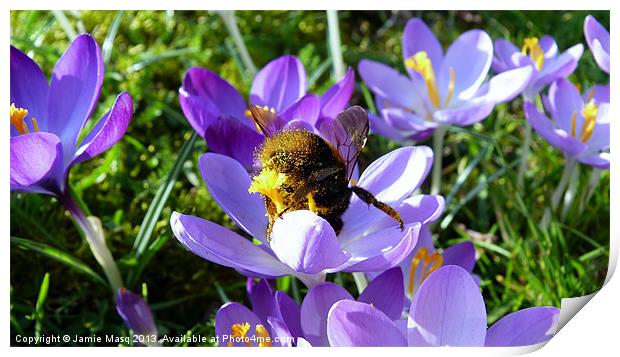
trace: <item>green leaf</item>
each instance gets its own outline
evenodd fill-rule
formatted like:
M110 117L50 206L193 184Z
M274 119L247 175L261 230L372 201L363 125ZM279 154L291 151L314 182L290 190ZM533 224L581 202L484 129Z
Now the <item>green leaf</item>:
M175 162L171 170L162 184L158 189L151 203L143 220L133 246L133 253L139 260L145 252L147 248L156 224L160 217L167 200L170 195L185 161L186 161L192 151L195 142L198 135L194 132L188 141L183 145ZM127 285L131 288L138 279L141 271L140 263L137 268L130 273L127 280Z
M35 320L35 336L41 336L42 322L44 315L44 310L43 308L47 297L49 286L49 273L46 273L41 284L35 308L34 316Z
M89 277L94 281L100 283L104 286L108 286L107 282L98 274L82 261L67 253L46 244L36 242L26 239L15 237L11 237L11 243L16 245L23 249L32 251L57 261L68 266L77 272L85 275Z
M124 15L124 11L118 11L118 12L113 21L107 34L102 46L103 59L105 64L109 63L109 59L110 59L113 47L114 39L115 39L122 19Z

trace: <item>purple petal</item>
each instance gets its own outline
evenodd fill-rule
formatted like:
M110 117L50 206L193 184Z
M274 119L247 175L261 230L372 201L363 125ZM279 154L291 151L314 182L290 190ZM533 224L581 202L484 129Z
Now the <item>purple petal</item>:
M210 150L215 153L225 155L235 159L248 171L253 167L255 150L261 145L264 140L264 136L255 129L248 126L229 116L220 117L205 130L204 137Z
M138 295L124 288L120 288L117 293L116 306L116 310L128 327L133 330L134 334L139 335L157 335L157 328L155 324L151 310L147 303Z
M399 213L405 224L409 224L417 222L424 224L432 223L433 222L440 217L443 212L445 203L443 197L438 195L417 195L404 200L396 209ZM384 216L372 229L377 231L394 226L394 219L388 216Z
M397 346L404 347L408 345L405 337L395 323L379 309L369 304L354 301L342 300L333 305L329 312L327 323L327 332L330 346L335 347L376 347Z
M251 194L247 191L251 184L251 178L239 162L226 156L210 153L206 153L200 158L198 163L201 175L212 197L230 218L241 228L254 237L266 243L265 234L268 222L265 216L266 211L262 198L257 194Z
M399 206L402 201L407 198L422 184L430 169L433 159L433 152L429 147L423 146L405 147L397 149L381 157L368 166L361 176L357 185L372 193L378 200L394 207ZM343 216L344 226L339 236L346 241L350 238L354 237L382 218L386 214L373 207L370 207L353 194L350 205ZM366 217L361 221L359 217Z
M495 55L492 62L492 68L496 73L500 73L517 67L519 66L518 58L522 56L520 50L513 44L511 42L504 39L497 39L495 42Z
M544 52L544 56L547 60L547 58L552 58L556 56L558 52L558 48L557 44L554 39L550 36L548 35L544 35L544 36L540 38L539 43L540 46Z
M369 285L364 289L357 301L370 304L379 309L392 320L400 319L402 312L404 297L403 274L400 267L395 267L386 271L371 281Z
M200 218L173 212L170 221L172 230L178 240L191 252L205 259L215 263L268 277L276 277L293 273L289 268L259 246L229 230L212 222Z
M369 119L370 129L371 133L377 135L405 144L411 144L403 133L403 132L394 127L383 118L373 114L369 112Z
M360 76L369 88L372 91L378 96L377 100L386 99L398 106L404 108L413 108L421 105L421 98L412 81L389 66L369 60L364 59L359 62L358 69Z
M455 75L454 90L454 97L463 100L473 97L484 80L489 70L492 61L493 53L493 44L487 33L481 30L470 30L460 35L450 47L447 51L437 76L438 86L443 98L445 98L447 93L450 80L450 67L454 70Z
M247 108L245 101L239 92L225 80L215 73L206 68L196 67L192 67L186 72L180 92L179 96L184 112L190 123L198 133L201 133L220 116L229 116L239 120L245 118L245 111ZM190 104L194 102L201 102L203 108L207 109L204 116L197 116ZM185 98L197 97L200 101L185 101ZM245 123L250 126L249 120Z
M573 73L583 52L583 44L577 44L567 50L557 57L552 59L548 59L540 72L531 87L531 93L538 93L546 86L556 80L567 77Z
M255 314L246 307L241 304L235 302L231 302L223 305L217 312L215 320L215 331L218 338L219 347L226 347L230 343L236 347L243 347L248 346L246 343L233 339L232 331L232 327L237 324L241 325L247 323L250 325L246 335L248 343L252 346L257 346L255 329L257 325L263 324Z
M254 79L251 89L250 102L255 105L262 106L268 106L275 109L276 113L281 113L300 98L305 95L307 86L306 73L303 65L295 56L287 55L278 58L270 62L262 69L258 73Z
M416 245L419 232L421 226L419 222L412 225L406 225L403 232L396 226L374 233L365 236L350 243L345 246L345 250L352 256L345 269L340 269L347 272L356 272L379 271L386 270L397 265L408 256Z
M252 305L253 311L259 319L265 323L267 322L267 317L274 314L275 309L275 305L274 294L269 284L266 279L261 279L255 284L254 284L249 294L249 298Z
M499 320L488 329L485 344L486 347L500 347L523 346L537 344L549 340L555 333L558 326L560 315L560 309L553 307L534 307L515 312L508 315Z
M583 123L583 118L580 114L583 108L583 101L577 88L570 82L563 78L550 85L549 94L545 103L547 109L557 124L558 127L568 133L571 132L572 120L573 114L577 112L576 123L576 127L580 129Z
M81 142L71 165L88 160L107 150L123 137L131 120L133 112L133 105L131 96L128 93L124 92L118 95L113 106L97 123Z
M321 116L324 117L335 118L347 105L350 99L354 89L355 79L355 75L353 69L349 68L343 78L341 79L327 90L320 98Z
M433 113L433 120L443 125L467 126L484 119L488 117L495 107L495 103L487 101L471 101L462 103L461 106L453 108L438 110Z
M528 85L532 77L533 71L533 67L527 66L506 71L493 77L482 86L472 101L488 102L495 103L500 103L512 100L524 90Z
M275 294L275 299L276 309L279 313L278 317L287 327L292 336L297 338L302 336L303 334L301 326L300 313L301 307L289 296L285 293L281 291L277 291Z
M104 67L100 48L94 38L86 33L75 38L69 47L59 60L52 74L49 95L48 130L58 135L63 145L63 151L66 161L74 157L77 139L83 127L97 103L104 77Z
M416 255L421 248L425 248L428 252L428 254L434 254L435 249L431 232L428 226L426 225L421 227L415 247L412 251L399 265L403 274L403 278L405 293L408 298L412 298L413 294L419 285L422 272L422 266L417 264L416 268L412 266L413 260ZM410 303L406 307L408 310ZM415 270L411 269L415 268Z
M295 119L300 119L314 127L319 119L319 117L321 106L319 97L313 94L307 94L287 108L280 116L283 119L289 122Z
M476 261L475 252L473 243L467 241L453 245L444 250L443 254L443 265L457 265L461 267L469 272L472 272Z
M402 131L404 135L410 135L420 131L423 131L437 128L437 123L425 119L415 114L410 111L399 108L388 108L381 111L382 116L387 123L398 130Z
M584 34L588 45L593 55L595 60L599 67L607 73L610 73L610 32L602 26L593 16L589 15L585 18L584 27Z
M457 266L444 266L431 274L421 285L413 300L410 311L408 327L410 331L409 341L416 345L420 344L430 346L484 346L486 331L486 314L484 302L478 287L467 271Z
M583 163L603 170L608 170L610 167L610 153L606 152L585 156L579 158L579 161Z
M532 103L526 102L524 105L524 111L526 118L538 134L542 136L551 145L559 149L567 155L570 156L577 156L586 150L587 146L568 134L566 131L554 128L552 122L544 114L540 113Z
M271 331L273 331L273 335L269 337L274 338L273 344L283 347L292 347L292 343L296 339L292 336L290 331L284 322L277 318L273 316L269 316L267 319L267 323ZM274 340L277 338L277 341Z
M443 57L443 50L437 38L429 27L420 18L413 18L408 21L404 29L402 47L403 57L405 60L413 56L419 52L424 51L430 60L436 74Z
M52 133L40 132L35 133L28 133L10 138L10 187L11 191L17 191L36 192L57 195L61 193L65 178L63 174L63 160L62 145L59 138Z
M299 210L284 214L281 219L277 219L273 227L273 232L271 242L271 247L278 258L294 270L298 272L310 274L317 274L326 269L338 267L349 260L349 256L343 252L333 229L326 220L307 210Z
M354 300L352 296L341 286L331 283L324 283L309 290L302 303L301 310L301 325L305 339L314 346L328 346L329 342L327 336L327 322L328 314L332 306L335 303L341 300Z
M583 99L584 103L592 99L597 103L610 103L610 84L604 85L598 84L593 86L587 90L583 94Z
M28 110L28 116L36 119L40 130L47 131L48 103L48 95L49 87L47 79L37 64L24 53L12 46L10 48L10 100L16 107L23 108Z

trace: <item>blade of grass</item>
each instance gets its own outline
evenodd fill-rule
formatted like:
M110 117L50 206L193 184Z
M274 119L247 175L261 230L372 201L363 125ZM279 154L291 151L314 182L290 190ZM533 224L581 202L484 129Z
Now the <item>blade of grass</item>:
M102 47L103 58L105 64L108 64L110 59L113 47L114 40L116 37L121 22L124 15L124 11L118 11L112 23L104 41Z
M35 336L40 338L41 333L44 315L44 307L48 292L49 286L49 277L50 277L49 273L46 273L41 284L37 300L35 307L34 315L35 321Z
M94 281L100 283L104 286L108 286L107 282L98 274L82 261L67 253L59 250L46 244L36 242L26 239L15 237L10 237L11 243L16 245L23 249L29 250L37 253L57 261L68 266L77 272L85 275L89 277Z
M52 10L52 13L65 33L71 42L77 35L77 34L75 30L63 11L61 10Z

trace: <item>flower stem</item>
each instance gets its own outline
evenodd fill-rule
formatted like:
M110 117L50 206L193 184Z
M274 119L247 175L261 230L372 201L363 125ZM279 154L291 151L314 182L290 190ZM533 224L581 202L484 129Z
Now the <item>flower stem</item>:
M105 242L103 231L95 226L86 216L80 206L71 194L66 194L58 199L62 203L72 216L75 222L83 234L95 258L103 269L112 290L113 294L116 294L117 290L123 286L122 280L116 264Z
M364 273L358 272L357 272L352 273L359 294L361 294L364 290L367 287L368 283L367 279Z
M234 11L230 10L222 10L217 12L223 20L227 29L233 40L239 52L240 57L247 71L252 79L256 74L257 70L252 60L246 47L238 27L234 13Z
M560 182L554 191L551 198L551 207L547 207L540 225L545 229L549 226L551 217L551 213L556 211L559 205L561 199L566 190L570 178L572 178L578 163L575 159L567 159L565 165Z
M434 159L432 175L431 195L435 195L439 194L441 188L442 168L443 144L445 136L447 129L445 126L438 126L433 135L433 149Z
M520 163L517 176L517 184L519 188L523 188L524 182L524 177L526 172L528 168L528 160L530 153L530 147L532 132L532 128L530 124L526 120L525 127L525 133L524 140L522 144L521 153Z
M329 34L328 38L330 53L334 70L334 77L339 78L343 77L345 72L343 59L341 51L341 42L339 26L338 21L338 15L336 10L327 10L328 34Z
M602 170L597 168L593 168L588 182L587 187L582 193L580 200L579 207L579 215L584 211L585 205L590 199L594 193L596 188L600 181Z

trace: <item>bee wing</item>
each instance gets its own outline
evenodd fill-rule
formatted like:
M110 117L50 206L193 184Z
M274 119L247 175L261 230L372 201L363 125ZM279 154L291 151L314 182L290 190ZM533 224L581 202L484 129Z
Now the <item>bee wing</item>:
M359 106L353 106L340 113L333 121L324 123L321 127L321 134L334 146L346 165L348 181L352 177L353 171L358 158L366 142L369 129L368 113Z
M251 105L249 109L251 114L252 119L261 131L265 136L270 137L274 136L278 129L282 121L282 119L273 111L267 110L255 105Z

